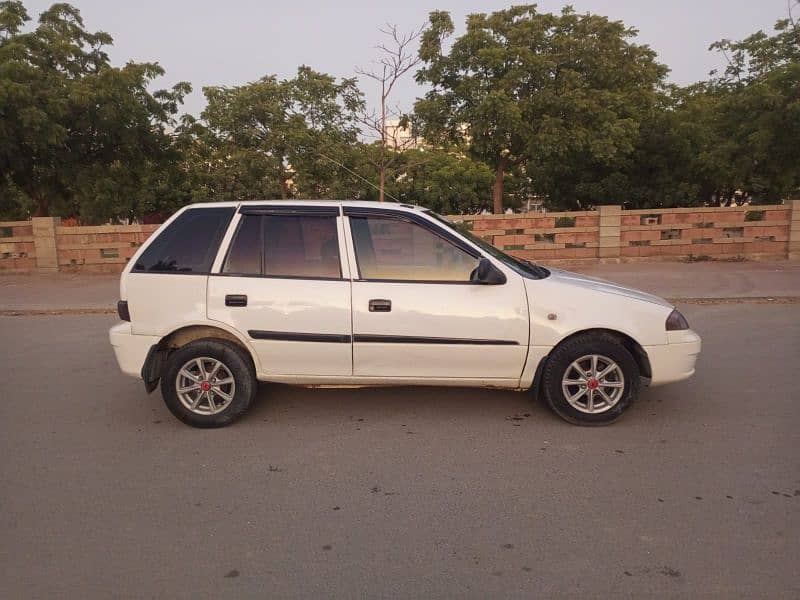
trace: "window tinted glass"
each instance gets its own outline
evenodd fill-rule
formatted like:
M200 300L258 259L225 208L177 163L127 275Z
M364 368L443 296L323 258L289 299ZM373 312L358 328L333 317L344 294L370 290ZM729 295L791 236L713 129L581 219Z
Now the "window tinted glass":
M438 235L419 225L402 220L373 217L351 217L350 222L361 278L368 279L435 281L469 281L471 272L478 266L478 260Z
M185 211L163 231L158 236L138 259L132 270L135 272L209 273L221 239L235 210L233 207L215 207L213 208L196 208Z
M263 216L264 264L264 275L272 276L341 278L336 217L330 216Z
M244 215L233 241L223 270L227 273L238 274L263 274L267 276L341 278L336 216L299 216Z
M262 273L261 256L262 242L261 237L262 225L260 216L243 215L240 221L235 235L232 242L222 272L251 275L258 275Z

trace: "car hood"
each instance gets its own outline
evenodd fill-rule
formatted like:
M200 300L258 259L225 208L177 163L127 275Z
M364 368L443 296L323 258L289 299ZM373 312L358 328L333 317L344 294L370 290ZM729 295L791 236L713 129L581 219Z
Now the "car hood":
M578 288L592 290L598 292L621 296L654 304L666 307L672 307L672 304L660 297L644 292L623 286L601 279L587 276L567 271L550 268L551 276L556 283Z

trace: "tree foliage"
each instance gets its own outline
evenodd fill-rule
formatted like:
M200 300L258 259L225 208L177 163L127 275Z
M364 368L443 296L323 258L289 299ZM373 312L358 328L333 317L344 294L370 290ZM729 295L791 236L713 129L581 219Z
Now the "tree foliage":
M138 214L172 194L165 172L176 160L167 131L190 84L180 83L169 90L149 91L150 82L165 71L156 63L129 63L119 69L111 65L104 49L113 42L108 33L86 31L79 10L67 4L54 4L40 15L37 26L29 32L24 29L30 19L21 1L0 2L0 170L5 176L0 190L6 198L30 199L37 214L72 214L94 220Z
M800 191L800 30L791 12L769 32L758 31L741 40L720 40L709 47L725 60L725 68L686 88L665 84L666 70L649 47L634 43L635 30L601 16L565 9L558 14L540 13L532 4L467 17L466 32L454 38L455 27L448 12L433 11L414 51L418 33L403 36L389 27L378 70L361 72L381 84L381 110L368 113L356 78L340 79L302 65L291 78L268 75L247 85L204 87L207 104L201 115L178 115L190 84L182 82L167 90L153 90L154 80L165 72L158 63L111 64L106 51L113 41L107 33L87 31L79 11L69 4L55 3L33 22L20 0L0 0L0 219L23 219L34 214L77 217L85 223L122 219L159 219L188 202L272 198L344 198L380 200L382 188L388 198L427 206L441 212L465 213L519 206L536 197L552 209L575 209L613 202L633 209L725 203L743 193L753 202L778 202ZM430 87L411 115L397 113L418 137L406 145L390 143L385 120L397 79L417 67L416 80ZM374 142L364 136L365 127L373 131Z
M191 138L183 143L193 161L194 167L205 173L201 186L208 194L234 199L250 199L254 197L318 197L330 194L344 175L334 156L347 155L347 149L357 142L358 129L354 115L363 101L353 78L338 82L332 77L302 65L293 79L280 80L274 76L266 76L255 82L237 87L208 87L203 90L208 102L200 123L188 118L181 132Z
M657 88L668 70L656 62L654 51L629 41L636 33L619 22L595 15L577 15L569 6L559 14L539 13L533 4L490 13L469 15L465 33L455 40L447 53L442 45L455 29L448 13L431 12L429 28L424 33L419 53L425 65L417 74L418 81L434 86L415 106L426 136L466 143L472 155L495 168L494 212L502 211L503 176L507 169L522 166L544 194L556 190L558 168L566 163L595 169L610 168L620 156L631 152L637 139L640 122L653 107Z

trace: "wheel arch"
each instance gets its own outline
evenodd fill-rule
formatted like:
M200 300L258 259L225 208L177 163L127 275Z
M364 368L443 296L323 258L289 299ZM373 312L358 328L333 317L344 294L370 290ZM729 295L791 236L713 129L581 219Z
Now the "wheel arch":
M553 348L553 350L568 341L578 336L587 334L598 333L609 335L615 338L629 351L636 361L641 376L648 378L652 378L652 371L648 355L641 344L630 335L615 329L603 328L589 328L573 332L561 339Z
M537 366L533 382L532 389L536 390L538 394L541 390L540 382L542 373L553 351L560 346L572 339L582 335L596 333L601 333L609 335L615 338L630 352L637 364L641 376L650 379L652 376L652 370L649 358L642 345L630 335L615 329L605 328L588 328L575 331L559 340Z
M260 372L260 367L257 356L247 341L243 339L238 333L220 324L198 323L185 324L173 330L162 337L157 344L150 349L142 369L142 378L149 393L157 386L165 363L170 353L196 340L214 338L224 340L240 347L251 360L256 373Z

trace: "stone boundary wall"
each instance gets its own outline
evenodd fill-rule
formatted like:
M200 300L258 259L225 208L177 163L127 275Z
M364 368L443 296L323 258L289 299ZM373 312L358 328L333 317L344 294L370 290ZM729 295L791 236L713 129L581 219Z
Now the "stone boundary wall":
M779 259L800 260L800 200L793 200L783 205L736 207L707 207L623 211L620 206L601 206L595 211L538 213L499 215L457 215L449 218L495 246L517 257L554 264L694 259ZM0 272L20 273L38 271L119 272L137 249L159 225L62 226L58 217L35 217L30 221L0 222Z
M560 212L529 214L453 216L449 217L486 241L519 258L547 262L626 262L642 260L711 259L800 259L800 200L793 200L786 204L739 207L704 207L642 210L623 210L618 206L600 206L596 212Z

